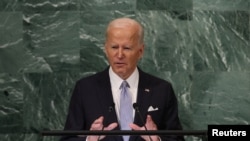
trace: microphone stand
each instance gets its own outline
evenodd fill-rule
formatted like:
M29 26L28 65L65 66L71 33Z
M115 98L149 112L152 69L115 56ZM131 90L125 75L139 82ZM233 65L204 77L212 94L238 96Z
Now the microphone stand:
M138 106L136 102L135 104L134 102L133 107L138 114L142 123L143 123L143 127L144 127L146 131L148 131L147 127L145 125L145 121L143 119ZM152 141L152 139L150 135L149 137L150 141Z

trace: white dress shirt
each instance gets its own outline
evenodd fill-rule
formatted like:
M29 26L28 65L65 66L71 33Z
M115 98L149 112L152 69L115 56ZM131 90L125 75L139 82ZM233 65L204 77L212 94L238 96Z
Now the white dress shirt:
M124 80L121 78L115 73L114 72L110 66L109 71L109 73L111 85L112 94L113 96L113 100L115 104L115 108L118 119L119 122L120 116L119 118L120 102L120 96L121 90L119 89L121 84ZM132 74L129 77L129 78L125 80L127 81L130 87L129 90L129 92L132 96L132 104L136 102L137 97L137 93L139 80L139 73L137 67ZM135 114L135 110L133 110L133 118Z

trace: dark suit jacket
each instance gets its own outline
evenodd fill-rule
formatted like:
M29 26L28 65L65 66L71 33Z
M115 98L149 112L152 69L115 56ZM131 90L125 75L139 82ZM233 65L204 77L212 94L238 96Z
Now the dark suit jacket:
M69 106L69 110L64 130L89 130L93 121L101 116L104 116L104 125L106 126L111 123L118 122L115 110L109 112L109 108L113 103L110 79L109 77L108 68L103 71L91 76L82 79L77 82L74 89ZM170 83L164 80L157 78L142 71L139 69L139 79L138 90L137 103L139 107L141 114L145 122L147 114L151 115L153 119L159 130L181 130L182 128L179 120L178 113L177 100L174 93L173 89ZM85 138L81 138L71 137L62 137L60 141L85 141ZM107 136L102 140L109 141L122 141L122 136ZM163 141L170 141L183 140L183 137L171 136L166 137L161 137ZM134 123L142 127L144 124L140 118L138 113L135 113ZM144 140L139 136L131 136L130 141L139 141ZM155 111L148 112L148 108L151 106L159 109ZM115 130L120 130L118 126Z

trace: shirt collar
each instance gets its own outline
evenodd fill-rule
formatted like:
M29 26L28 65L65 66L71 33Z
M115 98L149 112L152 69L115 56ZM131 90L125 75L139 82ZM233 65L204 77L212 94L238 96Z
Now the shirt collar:
M138 68L136 67L132 74L125 80L128 82L128 83L131 89L132 88L137 88L139 79L139 75ZM111 83L111 84L114 88L118 88L118 90L120 86L123 81L123 79L122 79L113 71L111 67L109 68L109 72Z

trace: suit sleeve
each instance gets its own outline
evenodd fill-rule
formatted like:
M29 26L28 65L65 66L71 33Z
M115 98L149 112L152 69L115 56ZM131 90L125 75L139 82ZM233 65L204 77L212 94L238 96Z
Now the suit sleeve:
M83 107L81 103L82 103L82 96L80 92L80 86L79 82L77 82L74 88L70 101L69 106L68 113L65 125L64 130L83 130L84 124L84 116ZM60 139L60 141L85 141L86 139L86 137L68 136L62 136Z
M163 124L166 124L162 127L163 129L164 130L182 130L182 127L179 119L178 112L178 102L174 92L173 88L171 84L169 84L166 89L167 95L166 101L166 105L164 113ZM162 141L184 141L184 137L182 136L176 136L172 135L174 136L163 136L161 137ZM162 130L161 128L160 130Z

